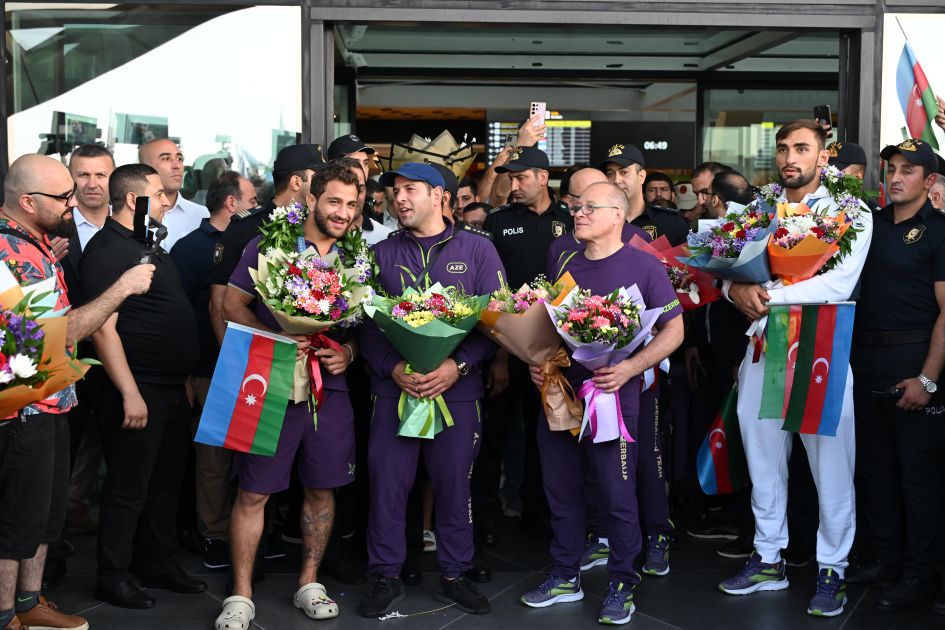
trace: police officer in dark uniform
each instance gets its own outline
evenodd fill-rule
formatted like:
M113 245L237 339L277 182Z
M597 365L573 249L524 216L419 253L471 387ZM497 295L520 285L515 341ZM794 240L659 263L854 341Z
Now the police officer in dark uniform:
M891 203L875 214L872 240L862 276L853 337L852 363L856 425L856 484L861 526L858 533L866 538L873 560L848 573L849 583L876 583L897 580L894 586L882 592L875 604L882 611L898 611L924 603L931 597L936 537L941 525L944 490L942 463L945 453L945 401L938 387L945 356L945 218L932 207L927 194L936 177L937 160L930 146L921 140L910 139L881 151L881 157L887 161L887 193Z
M673 246L685 243L689 229L688 224L679 214L677 209L646 204L643 194L643 183L647 176L644 159L641 151L632 144L615 144L609 149L607 157L600 162L599 167L607 176L609 181L622 189L628 197L630 208L628 219L630 223L646 231L655 240L664 234Z
M846 175L851 175L863 181L867 164L867 158L866 153L862 146L848 141L838 141L830 144L826 147L829 155L828 164L837 168ZM866 199L867 204L874 213L880 209L875 199Z

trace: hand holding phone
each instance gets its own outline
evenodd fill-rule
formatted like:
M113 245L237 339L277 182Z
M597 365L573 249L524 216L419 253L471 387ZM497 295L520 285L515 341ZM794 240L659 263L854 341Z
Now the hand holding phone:
M813 108L814 118L818 124L820 124L826 131L828 138L832 135L832 119L830 105L818 105Z

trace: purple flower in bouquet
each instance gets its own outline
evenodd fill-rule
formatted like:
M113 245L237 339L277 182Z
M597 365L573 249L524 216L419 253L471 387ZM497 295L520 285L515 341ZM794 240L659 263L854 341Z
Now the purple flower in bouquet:
M297 225L301 223L304 219L301 213L301 207L299 204L295 203L288 211L286 214L286 221L292 225Z

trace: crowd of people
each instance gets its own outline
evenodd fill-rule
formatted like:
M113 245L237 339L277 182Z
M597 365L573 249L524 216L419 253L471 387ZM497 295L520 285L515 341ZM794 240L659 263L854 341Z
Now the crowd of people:
M286 543L302 545L295 606L312 619L334 618L341 611L320 578L366 585L357 613L370 618L389 614L421 578L418 554L435 551L441 574L435 598L473 615L491 612L477 584L491 580L491 569L473 561L478 547L497 544L503 517L550 536L551 571L519 600L530 608L582 600L581 573L603 566L611 580L597 620L603 624L626 624L636 608L635 586L670 573L671 544L682 536L719 541L719 556L746 559L743 569L717 586L731 596L788 588L787 566L818 565L807 613L818 617L843 614L848 583L883 585L874 605L885 612L930 604L945 572L945 406L937 387L945 359L945 168L928 143L914 138L874 152L848 141L832 142L817 121L799 120L781 126L775 140L781 200L835 215L841 206L820 180L828 164L861 179L879 156L885 165L885 207L862 199L851 247L830 270L794 284L716 281L724 298L683 314L676 292L658 260L627 244L633 239L684 244L700 220L721 218L732 204L747 205L760 194L748 174L716 162L699 163L684 182L647 168L641 150L619 138L594 164L570 167L554 190L548 156L537 147L545 123L535 117L476 179L435 163L407 163L379 174L374 149L352 134L335 139L325 151L313 144L288 145L275 158L269 195L235 172L223 172L209 184L204 207L182 197L183 152L173 141L159 138L141 146L137 163L117 166L104 145L79 145L64 164L43 155L21 155L7 171L0 220L0 258L17 270L24 286L51 278L68 313L67 344L99 362L85 379L0 421L0 502L9 507L0 516L0 628L88 628L86 620L61 611L44 597L65 575L71 529L97 532L97 600L137 610L159 605L150 588L197 594L208 588L178 564L180 546L201 554L206 568L232 572L217 630L247 630L255 617L254 585L263 573L262 560L284 556ZM602 392L618 393L628 439L595 442L549 427L539 393L547 372L519 361L480 332L472 332L434 371L415 372L369 319L315 351L324 378L316 425L307 402L288 403L274 456L233 451L192 441L229 322L276 334L285 332L258 295L253 274L274 209L294 204L308 208L297 246L326 257L355 228L372 247L380 289L392 296L438 283L478 295L566 274L598 296L636 284L648 306L661 309L651 340L626 360L591 372L576 364L564 370L570 383L591 379ZM773 304L839 303L857 301L850 367L836 436L797 434L758 416L766 350L755 332ZM751 485L730 494L708 497L698 485L696 451L736 381L739 423ZM453 423L430 440L397 436L401 394L447 402ZM167 230L164 241L142 240L134 220L142 199L149 199L150 219ZM89 501L103 462L106 468L97 515ZM307 356L310 337L288 334Z

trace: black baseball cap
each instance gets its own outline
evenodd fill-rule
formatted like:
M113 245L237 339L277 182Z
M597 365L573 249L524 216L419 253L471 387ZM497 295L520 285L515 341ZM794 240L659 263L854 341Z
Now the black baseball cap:
M893 155L899 154L912 164L926 167L931 172L938 172L939 163L936 155L929 144L921 140L915 139L907 139L899 144L886 146L880 153L881 158L888 161Z
M384 172L378 180L381 185L386 187L393 186L395 180L398 175L414 181L422 181L434 187L445 189L445 185L439 171L429 164L417 163L414 162L410 163L406 163L396 170Z
M533 168L541 169L546 171L550 169L550 164L547 155L541 150L536 147L532 147L522 146L515 149L512 153L507 163L494 169L496 173L517 172L521 172Z
M842 170L852 165L867 165L867 159L865 151L860 145L850 142L834 142L826 147L829 154L828 164Z
M937 173L945 177L945 159L940 155L936 154L938 164Z
M456 199L459 187L459 183L454 173L450 169L443 165L438 163L430 162L429 165L433 167L438 171L442 178L444 183L444 191L451 193L451 199Z
M280 150L273 165L273 171L283 172L304 170L308 169L317 170L325 165L325 160L321 152L321 146L316 144L298 144L287 146Z
M646 167L642 152L635 146L631 144L615 144L609 149L607 157L599 163L599 169L604 169L607 163L614 163L624 167L634 164L638 164L642 167Z
M365 145L363 141L356 135L352 134L349 134L339 137L332 141L328 148L327 155L328 159L332 160L340 158L350 154L362 151L370 155L376 153L374 149Z

